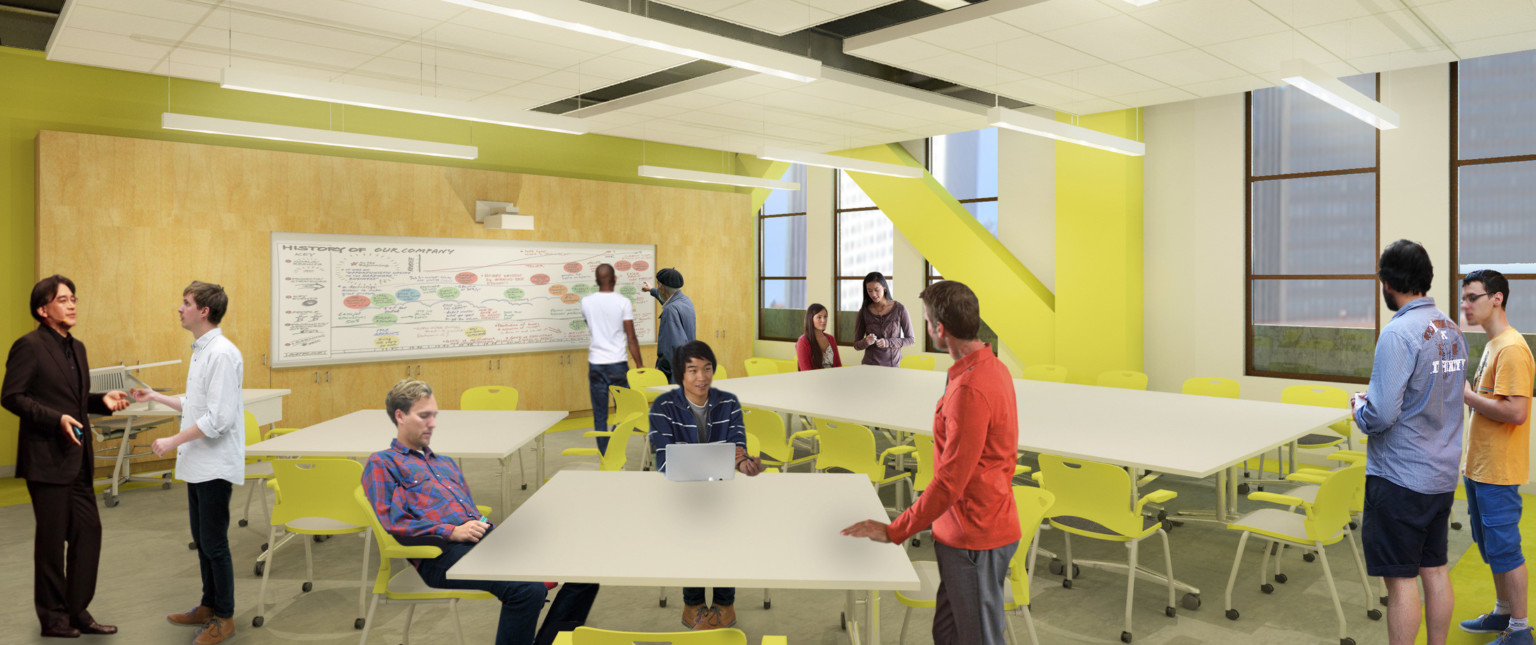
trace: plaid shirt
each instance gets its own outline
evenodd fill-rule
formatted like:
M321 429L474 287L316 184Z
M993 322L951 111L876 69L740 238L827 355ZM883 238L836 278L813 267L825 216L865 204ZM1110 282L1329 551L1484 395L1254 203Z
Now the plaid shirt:
M428 448L422 451L412 450L394 438L390 448L373 454L363 472L362 484L376 514L386 531L399 538L435 536L447 539L455 526L480 517L460 469L449 457L439 455Z

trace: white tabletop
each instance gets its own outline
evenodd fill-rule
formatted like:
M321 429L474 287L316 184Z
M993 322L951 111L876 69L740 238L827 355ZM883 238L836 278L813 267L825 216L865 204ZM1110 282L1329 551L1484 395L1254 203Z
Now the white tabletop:
M1167 473L1202 478L1311 433L1331 433L1327 426L1349 416L1349 410L1234 399L1014 379L1019 421L1019 447L1027 451L1068 456ZM850 367L720 380L713 387L735 394L745 406L930 435L935 407L944 390L946 372L859 365ZM675 386L652 388L661 391Z
M126 409L115 412L112 416L179 416L180 412L152 401L131 403ZM254 404L289 395L292 390L284 389L242 389L243 404L248 407ZM172 398L185 397L184 393L168 395Z
M430 445L436 453L459 458L506 458L569 414L563 411L481 411L441 410ZM247 456L364 456L388 448L398 432L383 409L361 410L245 447Z
M838 531L863 519L889 519L867 476L851 474L767 474L718 482L670 482L654 471L560 472L448 571L448 578L484 580L551 580L637 586L734 586L785 589L914 590L920 587L918 576L900 546L841 536Z

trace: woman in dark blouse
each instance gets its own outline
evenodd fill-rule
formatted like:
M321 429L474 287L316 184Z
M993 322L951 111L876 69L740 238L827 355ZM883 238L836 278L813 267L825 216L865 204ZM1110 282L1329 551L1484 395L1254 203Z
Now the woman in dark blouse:
M872 272L865 276L863 284L864 290L863 303L856 317L854 349L864 351L862 364L896 367L901 359L901 348L915 343L908 313L902 304L893 300L889 287L882 273Z

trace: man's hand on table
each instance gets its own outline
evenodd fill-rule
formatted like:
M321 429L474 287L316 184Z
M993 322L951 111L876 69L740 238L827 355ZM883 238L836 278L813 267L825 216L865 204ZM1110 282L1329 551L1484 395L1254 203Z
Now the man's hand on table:
M844 536L868 538L878 543L891 543L887 530L888 524L873 520L866 520L843 529L840 534Z
M489 528L489 524L476 520L470 520L461 525L454 527L448 539L452 542L462 542L477 543L484 535Z

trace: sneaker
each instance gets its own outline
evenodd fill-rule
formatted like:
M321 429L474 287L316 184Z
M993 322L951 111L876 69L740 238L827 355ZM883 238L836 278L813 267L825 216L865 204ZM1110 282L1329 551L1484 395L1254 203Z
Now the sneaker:
M705 604L700 604L696 605L685 605L682 614L682 623L686 629L695 629L699 623L701 615L708 613Z
M196 627L201 627L207 624L214 616L211 608L201 605L191 610L183 613L171 614L166 616L169 622L176 625Z
M1528 628L1519 630L1505 629L1496 640L1492 641L1489 645L1533 645L1533 632L1531 628Z
M715 604L712 608L720 628L730 628L736 626L736 615L733 605L727 605Z
M1459 626L1463 631L1471 633L1499 633L1507 630L1511 614L1484 614L1476 618L1462 621Z
M217 645L233 635L235 628L234 621L230 618L223 618L215 616L209 620L203 629L199 631L194 641L194 645Z
M718 629L722 627L720 620L720 609L717 607L708 607L700 610L697 622L692 629L698 631Z

